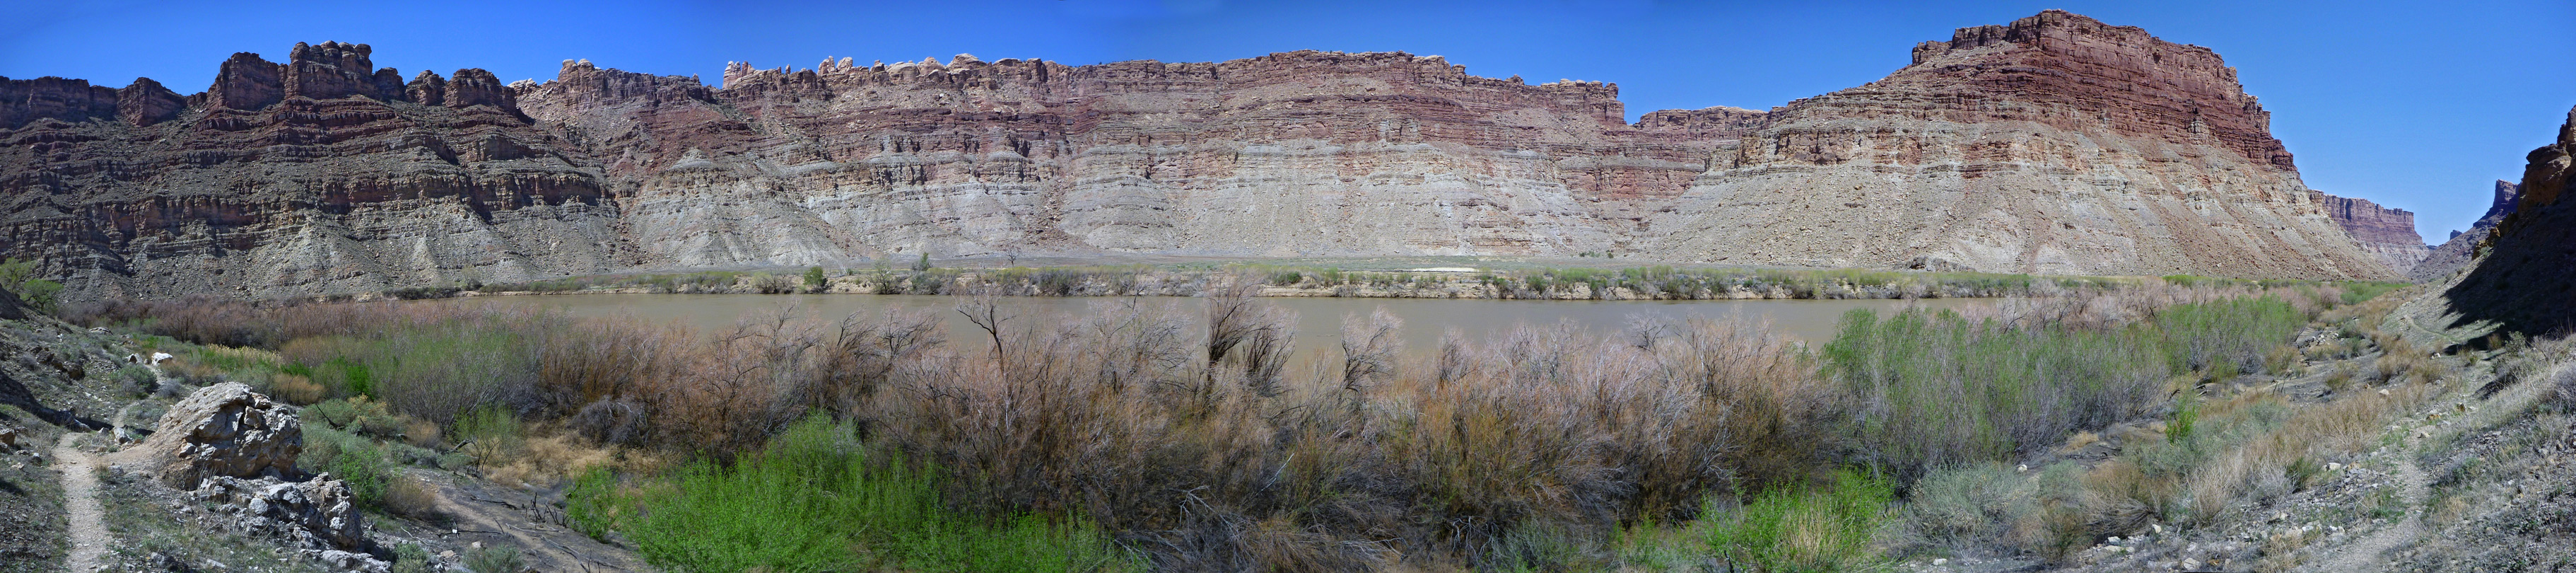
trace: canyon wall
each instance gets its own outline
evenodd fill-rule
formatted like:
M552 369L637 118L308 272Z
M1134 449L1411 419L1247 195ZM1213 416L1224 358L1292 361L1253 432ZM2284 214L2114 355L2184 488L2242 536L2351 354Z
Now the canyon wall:
M290 295L638 270L861 264L888 258L1136 253L1191 256L1558 255L1604 251L1670 261L2096 274L2198 274L2253 277L2382 278L2392 274L2306 190L2260 109L2213 52L2053 10L2003 26L1973 27L1915 48L1915 63L1878 82L1764 111L1722 107L1651 112L1628 124L1614 84L1482 78L1438 57L1302 51L1215 63L1118 62L1084 66L1018 59L865 63L829 59L808 70L728 65L719 85L566 61L554 80L503 85L482 69L410 76L374 67L365 44L298 45L283 64L237 53L206 92L182 97L146 79L117 90L56 78L0 81L0 192L12 209L0 226L0 253L35 258L85 296Z
M2351 236L2359 247L2396 273L2405 274L2427 257L2431 249L2416 230L2414 212L2384 207L2366 199L2342 197L2311 190L2333 221Z
M2519 184L2510 181L2498 180L2494 186L2490 209L2466 231L2455 231L2446 242L2433 248L2424 260L2407 272L2409 279L2423 283L2438 283L2470 264L2495 227L2508 215L2512 213L2519 199Z
M452 81L426 72L406 83L391 69L371 70L367 45L297 45L282 65L245 52L231 57L206 92L182 99L146 79L120 91L90 86L77 80L0 80L0 115L18 124L0 147L0 194L10 207L0 229L8 257L41 258L76 294L163 297L198 293L255 296L367 291L482 275L502 279L610 271L632 263L616 246L620 216L595 171L563 153L514 106L511 91L482 69L460 70Z
M2576 201L2567 200L2568 193L2576 187L2576 109L2570 110L2553 143L2535 149L2526 156L2526 168L2513 206L2475 251L2484 253L2441 291L2449 312L2465 324L2490 323L2505 330L2541 335L2562 335L2576 328Z

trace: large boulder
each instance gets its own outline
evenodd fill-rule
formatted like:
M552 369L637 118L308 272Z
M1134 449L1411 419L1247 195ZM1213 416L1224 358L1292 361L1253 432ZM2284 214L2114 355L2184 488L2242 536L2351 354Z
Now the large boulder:
M293 479L299 475L294 463L302 448L302 435L296 409L268 398L239 383L224 383L202 388L174 406L164 415L154 435L140 447L144 467L175 489L194 490L208 477L265 478Z
M207 477L193 495L237 519L236 528L252 534L285 539L307 549L365 551L368 543L362 516L354 507L354 494L344 481L329 478L325 475L303 482L286 482L275 478L243 479L227 476Z

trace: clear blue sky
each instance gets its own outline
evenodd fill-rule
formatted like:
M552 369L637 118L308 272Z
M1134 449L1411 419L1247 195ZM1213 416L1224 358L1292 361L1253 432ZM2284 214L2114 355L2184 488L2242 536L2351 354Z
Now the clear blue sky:
M2576 98L2576 76L2565 59L2576 45L2576 3L2569 0L2468 0L2406 4L2314 1L1841 2L1818 0L1730 3L1611 1L1386 2L1191 0L1055 0L759 3L685 2L80 2L0 0L0 75L19 79L56 74L119 87L142 75L189 94L206 88L222 58L242 50L281 60L294 41L371 43L376 64L412 72L481 66L505 79L551 79L564 58L587 58L604 67L717 79L726 61L809 67L827 56L891 62L972 53L984 58L1040 58L1072 64L1137 59L1208 62L1289 50L1396 51L1443 56L1482 76L1596 80L1619 84L1631 118L1649 110L1727 105L1759 109L1871 81L1905 65L1914 42L1948 38L1953 27L2004 23L2054 7L2218 50L2274 115L2274 134L2286 142L2311 187L2416 211L2426 240L2436 243L2482 214L2493 179L2518 179L2524 152L2547 142Z

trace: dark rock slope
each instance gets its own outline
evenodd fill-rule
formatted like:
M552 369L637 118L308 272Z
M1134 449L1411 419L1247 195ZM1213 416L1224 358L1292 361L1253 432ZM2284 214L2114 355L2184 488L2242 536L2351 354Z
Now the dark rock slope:
M2576 180L2576 109L2571 109L2554 142L2530 152L2516 203L2478 250L2485 252L2443 293L2452 309L2470 322L2490 322L2506 330L2545 335L2576 326L2576 201L2567 201L2571 180Z

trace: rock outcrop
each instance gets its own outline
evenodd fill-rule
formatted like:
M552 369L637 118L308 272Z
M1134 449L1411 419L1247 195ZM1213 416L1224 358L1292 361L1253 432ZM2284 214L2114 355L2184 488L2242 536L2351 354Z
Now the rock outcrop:
M138 448L143 466L163 483L180 490L194 490L208 478L291 478L301 476L294 464L302 449L302 432L294 407L273 401L240 383L228 382L202 388L172 406L162 418L153 435Z
M404 76L374 67L366 44L299 45L282 64L245 52L223 62L216 82L175 109L155 83L108 91L72 79L0 80L0 139L1 253L38 257L80 297L210 292L278 296L648 269L828 265L932 255L1149 253L1198 256L1551 255L1606 251L1663 260L2060 273L2376 278L2392 276L2309 195L2259 107L2214 52L2053 10L1916 47L1915 63L1880 81L1766 111L1721 107L1650 112L1631 125L1611 83L1481 78L1439 57L1302 51L1215 63L1118 62L1083 66L1011 58L859 64L845 58L802 69L728 65L719 85L566 61L554 81L505 85L483 70Z
M208 477L193 493L193 497L233 517L235 529L251 534L282 539L300 547L315 550L364 551L369 545L362 515L354 508L355 497L345 481L330 479L324 474L306 482L288 482L272 478L246 479L224 476Z
M2466 322L2490 322L2506 330L2542 335L2576 327L2576 201L2566 200L2576 173L2576 109L2571 109L2554 142L2529 152L2516 203L2479 250L2485 252L2442 293L2452 309Z
M2384 207L2366 199L2341 197L2312 190L2317 200L2324 205L2330 218L2349 234L2363 251L2372 254L2392 270L2401 274L2407 273L2429 254L2431 247L2423 243L2422 237L2415 229L2414 212Z
M2494 186L2494 194L2489 210L2466 231L2454 231L2448 240L2430 251L2425 259L2408 272L2409 278L2417 282L2433 283L2440 282L2468 265L2477 256L2477 250L2493 232L2494 227L2513 211L2519 198L2519 186L2516 182L2497 180Z
M201 388L166 411L151 438L120 456L133 463L110 468L114 471L134 470L206 504L226 527L244 533L283 540L338 570L383 571L390 565L367 554L376 551L350 485L327 474L307 476L294 465L302 449L302 429L294 407L273 401L240 383L227 382Z

